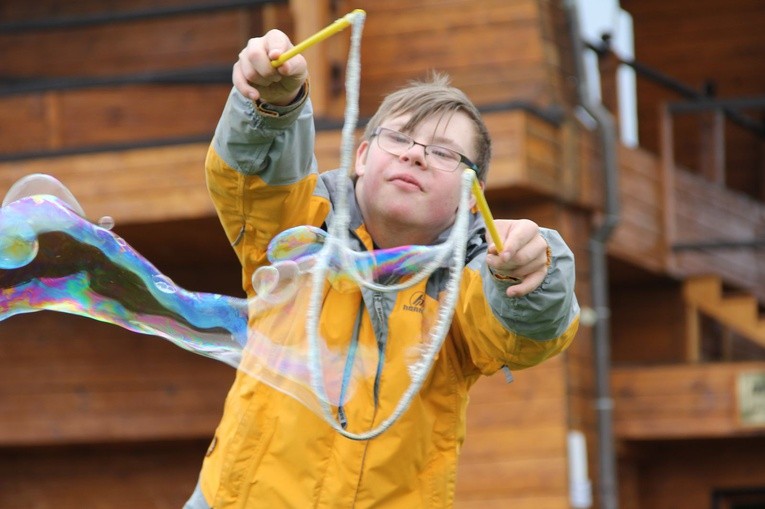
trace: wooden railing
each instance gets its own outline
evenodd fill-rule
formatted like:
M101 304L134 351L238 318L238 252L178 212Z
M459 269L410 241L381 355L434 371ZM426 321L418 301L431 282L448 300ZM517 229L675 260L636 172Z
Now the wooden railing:
M765 246L765 186L759 175L762 168L725 167L738 159L729 144L740 148L743 136L749 136L745 143L762 151L765 124L749 115L750 109L765 110L765 97L717 100L711 95L712 90L697 90L639 62L621 59L606 45L590 47L600 55L603 101L612 111L617 112L616 70L623 64L633 68L639 77L682 99L661 104L656 131L658 142L655 154L644 148L630 149L622 147L619 154L623 207L622 222L611 244L613 253L651 271L660 271L681 279L701 274L718 274L726 283L751 291L761 302L765 302L765 264L760 249ZM698 134L697 139L686 131L689 124ZM691 115L696 115L695 122L688 122ZM695 150L693 158L687 152Z

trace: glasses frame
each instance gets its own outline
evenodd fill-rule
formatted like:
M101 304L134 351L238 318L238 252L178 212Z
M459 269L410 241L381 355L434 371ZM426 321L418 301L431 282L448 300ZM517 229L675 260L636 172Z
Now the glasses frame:
M454 168L450 170L440 168L433 166L436 170L452 173L458 169L460 164L464 164L478 175L480 175L480 171L477 165L464 155L453 149L434 144L425 144L418 142L413 138L407 134L388 128L380 126L374 129L371 138L378 138L377 144L380 149L392 155L399 157L415 145L423 147L426 159L429 154L429 149L435 147L458 154L460 158ZM379 141L380 135L384 131L394 133L409 139L410 145L400 154L393 153L381 146Z

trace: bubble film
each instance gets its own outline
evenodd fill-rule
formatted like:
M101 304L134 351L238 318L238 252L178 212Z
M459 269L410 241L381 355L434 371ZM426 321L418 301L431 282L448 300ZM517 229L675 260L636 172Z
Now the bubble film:
M341 252L330 257L324 281L314 281L314 268L329 239L323 230L308 226L290 229L273 238L267 254L271 264L258 269L252 277L254 295L249 299L184 290L162 273L111 230L89 222L72 196L63 198L48 194L24 195L35 191L34 185L6 200L0 210L0 322L17 314L47 310L75 314L114 324L136 332L161 337L191 352L219 360L302 402L321 416L322 405L331 405L336 413L345 404L385 406L387 401L395 403L407 388L408 377L381 386L382 369L411 374L422 367L422 354L439 308L439 299L425 299L426 282L417 283L421 298L409 319L387 332L375 307L385 300L387 306L411 306L409 302L399 302L395 292L385 299L380 292L367 289L358 280L386 286L406 281L424 265L443 258L443 248L416 246L366 252ZM323 390L316 392L312 376L311 347L306 329L312 289L318 284L323 292L316 346ZM396 351L405 353L386 357L386 341L397 341Z

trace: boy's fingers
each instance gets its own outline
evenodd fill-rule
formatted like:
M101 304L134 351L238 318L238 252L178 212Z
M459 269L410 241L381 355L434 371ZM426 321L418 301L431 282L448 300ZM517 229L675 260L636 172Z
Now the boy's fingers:
M242 71L240 61L234 64L232 79L234 85L241 94L253 101L258 99L260 95L257 89L251 84Z
M507 287L506 294L509 297L519 297L530 293L536 289L544 280L547 271L537 271L522 279L522 280L519 284Z

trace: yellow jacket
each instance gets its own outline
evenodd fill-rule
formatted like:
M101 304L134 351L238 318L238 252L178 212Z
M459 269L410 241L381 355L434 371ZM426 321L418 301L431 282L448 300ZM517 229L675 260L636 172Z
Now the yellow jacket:
M205 459L200 478L200 488L209 506L216 508L447 508L453 505L457 459L465 434L465 418L469 387L482 375L490 375L503 368L512 370L530 367L565 349L576 333L579 309L573 291L573 256L556 232L542 229L552 251L552 262L545 282L530 295L514 300L503 296L503 284L489 276L484 261L486 249L480 218L475 216L454 319L442 348L420 392L400 419L382 435L364 442L344 438L302 403L239 370L226 400L223 416ZM310 102L303 98L297 105L283 108L256 107L233 90L215 134L206 163L208 186L222 224L242 264L244 289L252 297L251 274L267 262L265 249L273 236L289 227L306 224L321 227L332 214L333 172L317 175L313 147L314 131ZM409 345L397 343L396 338L421 323L422 307L432 306L442 283L435 276L429 281L386 297L369 292L339 293L331 291L323 303L320 333L330 341L347 341L352 334L358 308L364 310L358 335L359 344L378 351L385 365L374 385L357 389L345 408L349 430L357 433L373 428L392 411L409 381L405 366ZM352 215L351 229L365 249L373 248L352 195Z

